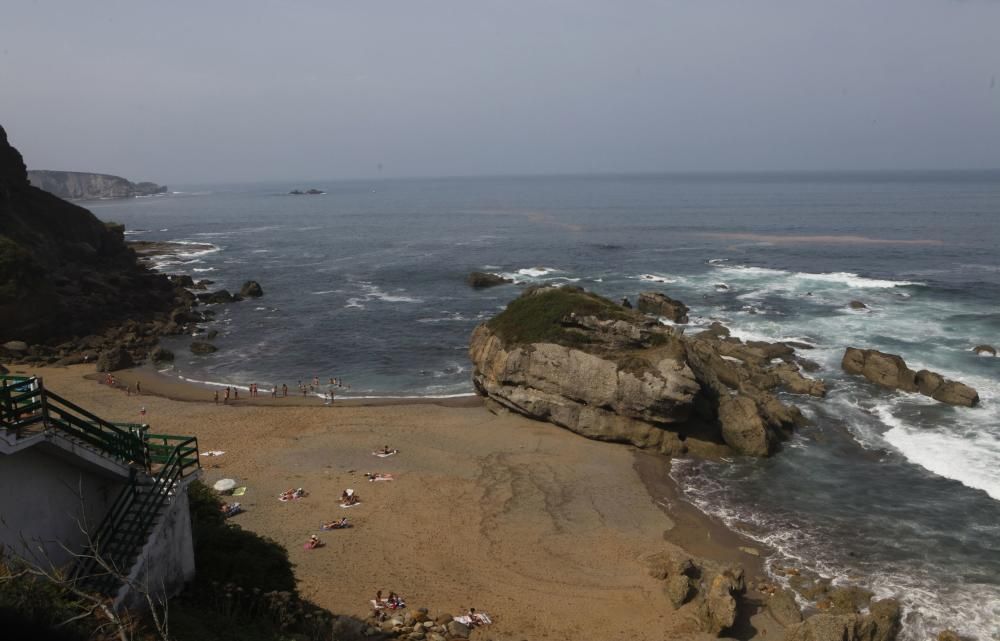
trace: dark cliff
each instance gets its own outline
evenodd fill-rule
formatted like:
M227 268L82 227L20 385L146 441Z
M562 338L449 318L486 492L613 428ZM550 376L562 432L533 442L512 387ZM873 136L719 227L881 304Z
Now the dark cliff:
M137 263L135 255L124 243L122 226L102 222L89 211L31 185L21 154L8 143L6 132L0 126L0 342L11 340L50 344L77 337L100 333L127 320L142 320L170 310L174 299L173 289L166 277L152 273Z

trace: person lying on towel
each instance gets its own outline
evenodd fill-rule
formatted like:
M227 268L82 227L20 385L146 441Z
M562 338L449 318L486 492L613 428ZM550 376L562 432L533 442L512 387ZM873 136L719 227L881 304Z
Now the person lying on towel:
M326 530L342 529L350 527L347 517L344 517L339 520L330 521L322 524L321 529Z
M323 545L322 541L319 539L317 535L314 534L310 536L308 541L304 544L304 548L308 550L315 549Z

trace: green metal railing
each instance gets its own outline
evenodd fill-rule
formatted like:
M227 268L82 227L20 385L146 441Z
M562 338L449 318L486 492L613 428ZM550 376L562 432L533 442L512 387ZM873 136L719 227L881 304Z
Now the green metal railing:
M20 437L26 428L38 423L58 429L124 463L141 465L148 470L150 464L142 427L137 424L117 424L106 421L45 388L42 379L33 377L3 377L0 387L0 427L14 431Z
M145 544L162 510L176 490L179 482L200 469L197 437L148 433L148 425L133 423L112 423L93 414L45 388L41 377L0 376L0 429L13 430L20 438L24 429L38 423L47 428L54 428L96 448L106 455L129 465L129 482L120 493L92 537L93 549L75 565L73 576L90 588L110 595L121 586L123 576L127 576L134 560ZM110 572L98 562L99 557L115 569Z
M197 439L193 437L180 437L164 435L154 435L160 441L150 448L152 458L163 464L158 474L150 480L142 481L134 472L129 483L122 491L96 531L90 555L81 559L74 571L74 576L88 587L111 596L123 583L122 576L127 576L135 559L141 551L164 507L176 490L178 482L200 468ZM111 570L99 563L98 558L110 566Z

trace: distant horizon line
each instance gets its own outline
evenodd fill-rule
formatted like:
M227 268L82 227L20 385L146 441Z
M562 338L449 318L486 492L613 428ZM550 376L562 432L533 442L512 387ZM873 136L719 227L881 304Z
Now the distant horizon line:
M595 171L585 172L515 173L380 176L332 178L275 178L240 180L217 180L193 182L183 181L166 181L165 186L172 184L190 186L219 185L290 184L298 182L309 188L314 183L335 183L393 181L421 181L478 179L482 180L497 179L593 178L684 176L731 176L836 175L947 174L978 173L983 174L1000 173L1000 167L989 168L935 169L931 168L883 169L768 169L764 170L742 169L708 170L704 169L682 170ZM135 179L119 174L100 171L90 171L31 168L27 171L45 171L109 175L125 178L131 182L154 182L159 185L164 185L157 180Z

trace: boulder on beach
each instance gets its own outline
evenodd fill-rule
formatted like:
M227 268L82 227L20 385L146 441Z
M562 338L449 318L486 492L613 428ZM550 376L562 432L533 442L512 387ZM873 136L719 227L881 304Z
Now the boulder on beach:
M908 392L918 392L941 402L953 405L972 407L978 404L979 398L977 391L972 387L956 381L951 381L936 373L928 370L914 371L908 368L904 360L899 356L878 351L847 347L842 362L842 368L848 373L859 374L874 383L883 387Z
M683 303L659 292L643 292L638 295L637 307L640 312L663 317L675 323L687 323L689 308Z
M768 611L777 622L786 627L800 623L803 619L801 612L795 598L793 591L786 589L780 589L770 596L767 603L767 607Z
M492 273L475 271L469 274L466 278L466 283L470 286L477 289L486 288L512 283L513 280Z
M97 371L102 372L111 372L116 371L134 366L134 362L131 356L124 346L120 345L103 352L99 355L96 363Z

